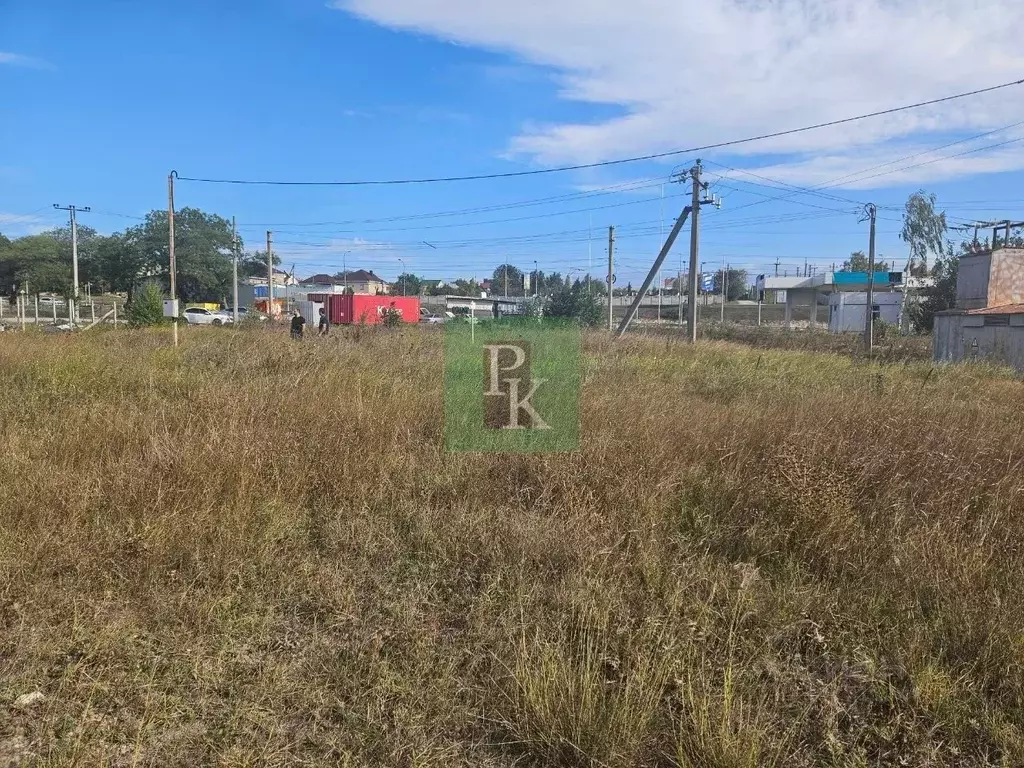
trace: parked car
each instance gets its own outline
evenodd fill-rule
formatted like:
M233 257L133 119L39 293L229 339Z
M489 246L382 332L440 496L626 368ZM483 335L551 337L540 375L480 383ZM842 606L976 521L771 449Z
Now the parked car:
M420 321L432 324L444 323L444 318L437 315L431 312L425 308L421 307L420 310Z
M231 313L220 310L214 311L199 307L191 307L184 310L183 316L187 323L191 325L213 325L218 326L233 323L233 317Z

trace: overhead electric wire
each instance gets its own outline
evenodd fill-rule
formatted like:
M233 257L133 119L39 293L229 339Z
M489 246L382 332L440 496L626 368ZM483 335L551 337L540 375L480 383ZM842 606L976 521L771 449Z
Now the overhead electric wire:
M358 234L368 234L445 229L518 222L522 221L546 218L619 208L653 202L658 202L663 199L672 199L687 196L681 193L663 198L648 198L582 209L577 209L501 219L478 221L461 222L405 227L366 229L358 230ZM293 230L274 230L282 234L308 234L304 232L297 232ZM355 234L357 231L337 230L337 232L347 234ZM247 225L246 230L256 225Z
M572 171L646 161L745 144L835 126L974 96L1024 84L1024 78L993 86L841 119L823 122L807 126L690 148L592 163L521 171L487 174L425 178L337 181L285 181L205 178L182 176L172 173L178 180L214 184L288 186L377 186L443 183L521 177Z
M951 159L962 155L993 148L1022 139L1016 139L971 150L967 152L938 158L919 164L896 169L861 178L855 178L876 169L890 166L924 155L931 154L950 147L966 143L1024 125L1024 121L1019 122L967 137L931 149L925 150L839 177L823 183L809 187L801 187L796 191L730 208L727 213L732 213L736 211L774 201L788 200L798 195L836 187L848 180L853 179L855 183L871 178L875 178L947 159ZM901 210L894 207L887 207L891 210ZM761 177L769 180L777 181L768 177ZM782 185L787 183L778 181Z
M656 187L668 182L666 177L650 177L650 178L620 183L583 192L473 208L396 216L371 219L360 219L320 222L292 222L256 223L247 226L270 227L299 226L344 226L356 224L369 224L470 215L504 210L580 200L609 195L626 193Z

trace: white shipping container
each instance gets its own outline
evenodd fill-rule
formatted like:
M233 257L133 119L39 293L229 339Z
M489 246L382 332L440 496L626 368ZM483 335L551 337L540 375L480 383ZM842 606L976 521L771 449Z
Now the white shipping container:
M297 301L293 304L306 321L308 327L315 330L318 327L320 318L319 314L319 310L324 308L324 303L320 302L304 301Z

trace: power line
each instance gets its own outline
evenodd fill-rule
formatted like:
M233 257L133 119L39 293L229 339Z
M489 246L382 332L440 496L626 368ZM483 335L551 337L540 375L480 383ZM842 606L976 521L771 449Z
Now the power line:
M851 173L811 187L799 187L767 177L760 177L785 186L793 187L796 191L735 207L730 208L728 213L773 201L786 200L803 193L815 193L819 190L833 188L852 178L855 183L918 167L943 160L957 157L986 149L990 149L1021 140L1020 138L979 148L962 153L941 157L922 163L903 167L861 178L864 174L876 169L883 168L958 145L966 143L1024 125L1022 121L951 142L931 149L918 152L890 161ZM879 206L891 210L901 210L898 208Z
M646 161L745 144L835 126L974 96L1024 84L1024 79L1014 81L939 98L837 120L823 122L812 125L702 146L592 163L533 170L488 174L424 178L377 180L337 181L289 181L218 179L179 176L176 171L171 173L180 180L203 183L245 185L300 186L375 186L443 183L531 176L619 165L636 162Z
M485 213L564 202L569 202L603 196L637 191L660 186L664 181L664 177L652 177L570 194L471 208L367 219L356 219L339 221L266 223L258 226L273 226L277 227L296 226L345 226L349 225L387 223L402 221L448 217Z

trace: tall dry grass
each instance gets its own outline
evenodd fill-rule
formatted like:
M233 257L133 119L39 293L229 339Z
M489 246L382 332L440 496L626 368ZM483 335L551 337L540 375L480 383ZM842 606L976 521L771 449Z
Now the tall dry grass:
M873 366L844 357L709 343L690 348L672 339L588 337L582 452L563 456L446 456L442 452L440 336L410 329L294 344L278 333L191 329L176 351L160 333L118 331L65 337L5 334L0 341L0 514L0 756L29 765L670 766L695 767L933 765L1024 765L1024 479L1024 386L995 370ZM47 699L25 711L10 706L16 695L39 690Z

